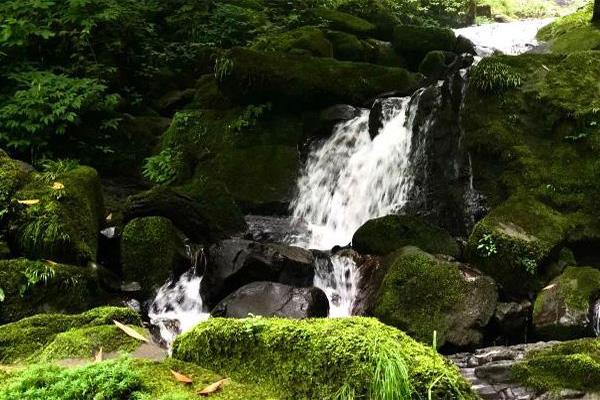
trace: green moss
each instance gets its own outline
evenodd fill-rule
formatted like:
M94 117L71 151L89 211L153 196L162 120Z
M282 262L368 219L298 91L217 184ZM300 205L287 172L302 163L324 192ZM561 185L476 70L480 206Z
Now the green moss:
M416 69L427 54L428 53L435 50L454 51L457 41L454 33L451 29L432 27L425 27L410 25L399 25L394 30L392 42L396 51L407 59L411 68Z
M153 216L133 219L126 225L121 238L121 245L123 276L124 280L139 282L146 293L150 294L164 283L177 268L183 257L183 242L171 221L163 217Z
M233 107L230 101L220 92L214 74L206 74L199 78L196 84L196 93L193 102L188 108L201 109L211 109L224 110Z
M89 308L98 302L103 293L98 284L95 272L91 269L68 265L22 259L13 259L11 260L0 260L0 286L4 293L4 300L0 305L0 323L12 322L24 317L43 312L78 312Z
M319 57L332 57L333 54L332 45L321 29L311 26L305 26L285 32L273 35L261 36L251 48L261 51L271 51L287 53L304 54Z
M42 350L55 339L58 334L72 329L85 327L110 325L116 320L126 324L141 325L141 320L135 312L128 308L108 307L101 307L79 314L42 314L23 319L19 321L0 326L0 363L13 363L19 361L26 361Z
M590 302L593 295L600 292L600 270L590 267L568 267L560 276L555 279L543 290L539 293L534 304L533 319L537 334L544 338L555 339L567 339L577 337L591 332L589 325L589 316Z
M600 382L597 378L600 374L600 341L596 339L584 339L555 345L530 353L523 362L516 364L513 368L513 375L518 382L540 391L553 391L557 392L563 389L570 389L591 392L600 392Z
M359 228L353 237L352 243L354 248L362 254L386 255L402 247L409 246L416 246L427 252L435 254L443 254L457 257L461 254L458 244L447 231L432 225L418 217L410 216L390 215L369 221Z
M387 272L376 296L373 314L383 322L396 327L406 332L416 339L426 343L431 343L435 330L438 336L438 345L444 345L450 327L452 311L456 309L467 287L461 278L459 269L453 264L439 260L415 247L406 247L386 257Z
M480 268L499 282L507 292L522 294L541 288L540 276L542 275L541 267L546 260L553 253L566 237L569 222L565 217L544 204L529 197L512 197L501 205L495 208L482 220L475 227L469 238L468 247L470 259Z
M258 318L252 319L224 319L214 318L198 325L191 331L179 337L174 344L173 356L236 378L275 387L283 392L285 398L296 399L352 399L369 395L371 399L390 398L404 398L399 393L408 387L400 374L390 374L391 368L377 369L387 363L388 367L402 366L408 369L408 382L414 398L424 397L435 379L440 378L432 388L434 399L475 399L455 367L441 357L433 350L417 343L401 332L371 319L364 318L291 320ZM397 391L389 397L382 397L374 392L382 385L387 385Z
M591 22L593 6L593 2L589 2L585 7L570 15L559 18L541 29L538 34L538 39L550 42L552 51L558 53L568 53L585 50L600 50L600 28Z
M38 202L33 204L18 203L10 221L16 231L15 244L24 256L31 258L44 258L69 263L84 265L89 261L95 261L97 251L99 230L104 216L104 207L100 180L96 171L88 167L78 167L58 175L52 182L46 182L40 174L30 183L16 193L15 198L19 201L33 200Z
M7 213L10 201L13 195L26 181L29 175L23 171L4 151L0 149L0 219L1 221L6 213Z
M311 10L313 16L326 22L329 27L336 30L363 35L368 35L374 32L376 29L375 25L357 16L340 11L326 8L318 8Z
M428 53L420 64L419 67L419 72L429 77L437 78L442 77L444 73L448 68L449 65L456 59L456 55L454 53L445 51L436 50Z
M423 77L419 74L413 74L401 68L385 67L362 63L344 62L326 58L312 58L276 53L263 53L245 49L233 49L218 63L219 79L219 86L227 96L240 102L261 103L271 101L277 104L285 103L296 107L317 108L338 103L361 105L367 100L383 92L393 89L410 95L420 84ZM340 75L344 77L344 85L338 83Z
M336 31L328 31L327 37L333 45L333 55L337 60L363 62L370 62L374 54L374 49L365 42L361 40L355 35L344 32Z

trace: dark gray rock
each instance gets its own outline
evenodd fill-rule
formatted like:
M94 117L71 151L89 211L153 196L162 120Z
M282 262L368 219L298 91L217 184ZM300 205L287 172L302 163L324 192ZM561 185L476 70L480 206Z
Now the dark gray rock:
M522 341L526 338L527 328L529 324L532 307L531 302L525 300L519 303L515 302L503 303L498 303L492 319L492 323L496 328L495 330L499 337L512 341Z
M338 104L325 109L320 113L320 120L327 122L335 122L335 123L352 119L359 115L360 111L356 108L352 106L343 104Z
M213 307L225 297L243 286L253 282L262 281L276 282L297 287L305 287L312 286L314 275L314 258L311 252L298 247L289 246L278 244L267 244L238 239L223 240L209 249L208 262L200 290L203 300L209 307Z
M268 317L302 318L319 317L328 317L329 308L328 299L322 290L314 287L306 288L295 288L291 286L270 282L254 282L239 289L227 297L214 308L211 313L212 317L245 318L250 314Z

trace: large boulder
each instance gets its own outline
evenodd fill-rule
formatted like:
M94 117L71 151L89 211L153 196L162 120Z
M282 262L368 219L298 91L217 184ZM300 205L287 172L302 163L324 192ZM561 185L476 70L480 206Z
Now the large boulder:
M496 285L492 280L467 266L437 258L415 247L405 247L386 257L387 271L378 292L372 313L383 322L401 329L422 342L431 343L433 334L437 331L437 345L441 346L446 343L461 347L479 344L483 337L481 329L485 327L494 313L498 296Z
M170 220L163 217L156 216L132 219L125 227L121 239L122 270L123 280L130 282L139 282L145 295L152 295L154 291L164 284L174 273L181 272L186 266L186 261L183 239Z
M230 319L212 318L177 338L173 346L173 358L191 362L233 378L265 383L280 390L284 399L320 399L331 398L342 393L344 398L374 398L369 394L385 392L393 399L426 398L429 390L434 399L447 400L459 398L471 400L476 398L455 367L431 348L418 343L397 329L387 326L373 319L355 317L339 319L313 319L297 320L265 318Z
M523 296L541 289L544 283L546 263L551 257L558 256L560 246L565 239L568 227L568 220L562 215L546 205L530 197L519 196L510 199L494 209L474 227L468 241L468 249L471 261L496 280L508 295Z
M322 30L314 26L305 26L274 35L268 35L261 38L252 48L261 51L273 51L301 55L306 55L318 57L333 57L332 45Z
M341 11L323 7L319 7L309 11L309 13L321 23L325 23L330 28L345 32L352 33L363 36L369 36L375 32L376 26L368 21L355 15Z
M536 334L545 339L570 339L594 334L592 324L591 308L595 300L600 297L600 270L590 267L568 267L564 272L539 293L536 299L533 312L533 322Z
M66 164L68 165L54 167L57 171L49 170L34 175L33 180L15 193L10 218L10 237L13 250L29 258L36 259L47 259L72 264L83 265L96 260L99 231L104 219L104 205L101 185L98 173L92 168Z
M2 212L2 216L0 218L4 216L9 207L10 202L13 195L27 180L30 174L30 172L24 169L21 164L9 157L7 153L0 149L0 209Z
M398 53L405 57L411 67L416 70L419 65L427 53L436 50L449 51L454 52L457 44L457 39L454 33L451 29L434 27L427 27L411 25L399 25L394 30L392 43Z
M246 240L232 239L222 241L210 248L208 263L206 267L200 290L203 300L209 307L213 307L226 296L245 285L253 282L262 281L276 282L297 287L311 287L314 279L314 258L311 252L300 248L276 244L264 244Z
M357 230L352 239L352 245L359 253L375 255L386 255L402 247L409 246L415 246L433 254L444 254L457 258L460 254L460 249L455 239L446 231L427 222L420 217L405 215L390 215L368 221Z
M49 261L32 261L25 259L0 260L0 291L2 298L0 305L0 324L14 321L38 313L57 312L79 312L90 308L100 302L104 294L98 283L96 273L93 269L84 267L60 264Z
M129 308L109 307L102 307L87 311L81 314L42 314L29 317L19 321L0 326L0 363L13 363L19 361L25 361L41 351L49 344L53 342L59 334L74 329L113 325L114 320L127 324L141 326L141 321L139 315Z
M222 300L211 312L212 317L239 318L245 318L251 315L270 317L299 318L328 317L329 305L326 294L320 289L314 287L304 288L299 288L272 282L255 282L242 287Z
M362 63L345 62L324 58L311 58L278 53L263 53L241 48L232 50L216 63L220 89L230 98L247 103L260 103L268 101L293 105L294 107L317 108L338 103L361 105L381 93L391 91L407 95L411 94L422 84L423 75L411 73L401 68L385 67ZM344 85L338 84L341 76L344 80Z

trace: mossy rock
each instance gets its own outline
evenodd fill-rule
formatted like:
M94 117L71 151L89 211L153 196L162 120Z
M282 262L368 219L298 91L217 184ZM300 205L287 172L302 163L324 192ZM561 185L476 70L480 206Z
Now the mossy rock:
M355 15L336 10L320 7L322 8L317 8L310 11L313 16L325 22L327 26L333 29L363 36L368 36L376 31L376 26L373 24Z
M536 299L533 312L533 322L536 334L545 339L561 340L570 339L593 334L592 321L590 321L590 308L595 296L600 296L600 270L590 267L568 267L564 272L539 293Z
M0 149L0 213L1 211L0 220L8 210L10 202L13 195L27 180L30 174L22 169L19 164L9 157L7 153Z
M122 357L118 359L86 364L70 368L41 363L10 371L2 375L3 379L0 383L0 398L7 399L35 400L40 399L72 399L76 398L81 400L116 399L191 400L199 399L198 392L224 378L222 376L192 364L170 359L159 362ZM211 398L225 400L251 399L262 400L277 400L282 398L271 388L251 382L247 384L228 379L220 389L209 395ZM193 383L185 385L174 379L172 370L192 378Z
M24 317L43 312L77 312L85 310L97 304L104 295L98 283L96 274L94 270L77 266L58 264L47 261L32 261L25 259L13 259L9 260L0 260L0 287L5 298L0 304L0 323L12 322Z
M415 246L433 254L445 254L456 258L460 256L460 250L457 242L448 232L427 222L420 217L405 215L391 215L371 220L362 225L355 233L352 240L352 247L362 254L381 255L386 255L402 247L409 246Z
M523 361L513 366L512 371L513 378L522 384L539 392L551 392L555 393L565 389L587 392L594 398L600 394L600 381L598 377L600 373L600 339L582 339L554 345L529 353Z
M141 326L140 316L131 309L115 307L101 307L79 314L41 314L26 318L19 321L0 326L0 363L12 363L29 360L43 350L46 346L54 341L58 334L74 329L87 327L112 325L114 320L130 325Z
M257 52L249 49L233 49L217 62L217 74L221 90L231 99L244 103L263 103L269 101L279 104L284 104L311 109L340 104L362 105L368 100L383 92L392 91L408 95L413 93L421 84L423 77L419 74L413 74L403 69L379 66L363 63L346 62L325 58L312 58L286 54ZM344 77L344 85L339 84L339 77Z
M26 257L34 259L47 259L72 264L83 265L96 260L99 233L104 217L104 205L101 185L98 173L90 167L80 166L61 174L47 183L41 175L34 176L33 180L14 195L15 206L10 218L11 227L12 247Z
M568 53L587 50L600 50L600 27L596 24L592 23L593 2L590 2L575 13L559 18L542 28L538 33L538 39L549 42L552 52L559 53Z
M394 30L392 42L396 51L406 59L411 67L416 70L421 62L428 53L435 50L448 51L452 52L456 49L457 40L453 31L446 28L430 27L426 27L411 25L399 25Z
M140 283L145 294L150 295L161 286L175 273L185 268L185 253L183 239L170 220L159 216L150 216L152 217L137 218L130 221L125 227L121 239L121 247L123 274L123 279L127 281L134 281Z
M544 204L530 197L512 197L501 205L495 208L482 220L476 224L468 240L468 250L471 261L501 284L505 292L514 295L524 295L530 292L539 290L543 285L544 267L549 259L557 257L562 243L565 239L569 228L569 220L561 214Z
M433 256L415 247L405 247L387 256L385 262L386 273L375 298L372 314L386 324L396 327L406 332L414 338L425 343L432 343L434 332L437 332L437 345L441 346L448 342L457 346L477 345L482 339L481 329L485 326L493 314L498 296L494 282L469 269L461 270L461 266Z
M370 48L369 52L370 56L369 62L380 65L394 67L401 67L406 68L406 61L398 54L394 50L393 46L390 42L373 39L366 39L366 42Z
M337 31L327 31L327 37L331 43L333 48L333 57L338 60L344 61L369 62L374 58L375 49L365 41L361 40L355 35L349 33Z
M451 65L457 58L456 54L452 52L437 50L427 53L423 60L418 67L419 72L433 79L439 79L443 77L445 73Z
M331 43L320 28L312 26L304 26L286 32L273 35L263 36L251 47L256 50L269 52L270 51L297 54L303 54L318 57L333 57L333 51Z
M425 396L429 388L433 386L433 394L437 399L476 398L456 368L430 348L419 344L397 329L386 326L373 319L364 318L291 320L281 319L256 318L239 320L214 318L200 324L176 340L173 347L173 357L190 362L240 380L246 380L273 387L280 391L286 399L322 399L341 394L347 399L360 397L381 398L376 393L384 384L393 391L392 398L417 398ZM432 385L433 381L442 375L448 377ZM383 361L386 369L377 371ZM399 371L406 368L408 376Z
M196 83L195 87L196 91L193 101L188 108L199 109L210 109L225 110L233 107L230 101L220 91L213 72L213 74L207 74L200 77Z

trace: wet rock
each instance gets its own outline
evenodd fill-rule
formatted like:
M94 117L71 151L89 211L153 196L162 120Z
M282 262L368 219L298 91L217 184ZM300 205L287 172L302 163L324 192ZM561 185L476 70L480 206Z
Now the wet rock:
M524 340L527 334L527 330L530 320L532 305L529 301L520 302L498 303L493 317L492 322L495 328L494 331L502 338L512 341Z
M200 290L203 300L209 307L213 307L225 297L246 284L259 281L270 281L298 287L307 287L312 285L314 277L314 256L310 251L295 247L278 244L264 244L246 240L232 239L222 241L210 248L208 262Z
M319 317L327 317L329 310L328 299L322 290L314 287L306 288L299 288L272 282L255 282L242 287L222 300L211 312L212 317L245 318L250 314L268 317L302 318Z
M327 108L320 112L320 117L321 121L326 122L336 123L349 120L354 118L359 115L359 109L349 105L343 104L339 104Z
M453 65L458 59L457 55L453 52L436 50L428 53L420 64L418 70L423 74L433 80L438 80L444 77L451 69Z
M539 293L536 299L533 315L533 322L536 334L546 339L569 339L594 335L590 312L596 296L600 295L600 270L590 267L568 267L562 275L555 279Z
M453 51L455 50L457 42L456 36L452 30L444 28L415 26L411 25L399 25L394 29L393 40L392 42L396 51L407 59L411 68L416 69L427 53L434 50Z

